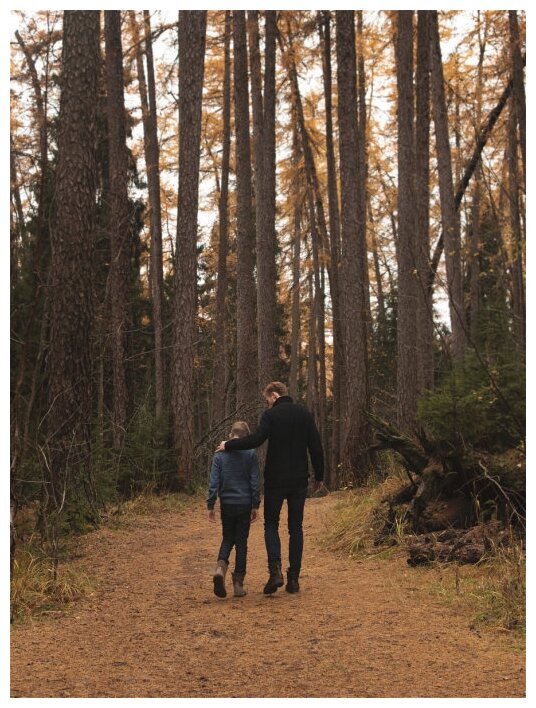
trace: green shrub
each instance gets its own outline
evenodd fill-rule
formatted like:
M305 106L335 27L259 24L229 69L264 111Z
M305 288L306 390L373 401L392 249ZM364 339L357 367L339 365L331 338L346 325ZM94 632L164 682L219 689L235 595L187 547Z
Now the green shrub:
M488 364L493 383L485 368L472 351L449 372L435 390L424 395L418 403L418 418L428 437L435 441L443 441L457 448L468 445L475 449L500 452L517 445L524 439L525 413L525 374L524 361L519 354L513 353L492 365Z

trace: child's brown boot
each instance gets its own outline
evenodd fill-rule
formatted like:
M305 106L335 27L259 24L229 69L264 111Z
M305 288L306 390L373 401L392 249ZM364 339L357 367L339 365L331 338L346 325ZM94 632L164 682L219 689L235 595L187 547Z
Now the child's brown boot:
M248 594L243 585L245 576L245 572L236 572L232 574L233 585L234 591L234 597L241 597Z
M218 560L216 568L213 576L214 590L215 595L219 597L226 597L227 593L225 587L225 578L228 566L228 562L224 560Z

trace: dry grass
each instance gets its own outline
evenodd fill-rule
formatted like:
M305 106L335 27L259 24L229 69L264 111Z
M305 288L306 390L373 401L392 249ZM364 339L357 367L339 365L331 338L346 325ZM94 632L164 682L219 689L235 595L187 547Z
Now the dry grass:
M384 527L386 519L379 508L382 499L396 492L405 482L398 476L394 475L388 477L381 483L373 487L348 491L334 509L327 529L323 539L326 547L335 553L352 557L363 554L385 554L385 547L381 549L374 545L375 540ZM403 534L403 519L395 519L395 539ZM390 555L395 545L390 548Z
M140 494L133 498L118 504L110 509L104 517L104 524L112 528L129 527L136 523L136 518L157 515L162 513L182 511L190 506L197 497L179 493L173 493L155 494L152 486L148 485Z
M89 577L84 572L69 565L60 565L55 574L53 560L45 555L40 548L30 540L17 550L14 562L11 583L11 616L14 621L31 615L49 613L57 610L69 603L90 593L93 589L93 585Z
M462 566L445 564L435 566L436 577L431 590L451 605L463 605L472 616L472 624L474 628L486 626L507 630L525 631L526 609L526 557L521 543L515 541L511 546L495 548L479 564Z

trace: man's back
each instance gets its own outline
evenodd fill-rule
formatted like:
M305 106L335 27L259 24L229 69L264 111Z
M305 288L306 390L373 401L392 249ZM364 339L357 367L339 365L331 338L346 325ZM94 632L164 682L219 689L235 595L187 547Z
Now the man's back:
M305 407L294 403L289 396L280 396L271 407L263 413L257 430L249 436L226 442L226 450L246 449L258 446L268 438L268 447L264 473L265 487L296 486L306 485L308 480L308 465L307 450L309 452L315 472L315 478L319 480L323 479L323 453L320 437L312 415Z

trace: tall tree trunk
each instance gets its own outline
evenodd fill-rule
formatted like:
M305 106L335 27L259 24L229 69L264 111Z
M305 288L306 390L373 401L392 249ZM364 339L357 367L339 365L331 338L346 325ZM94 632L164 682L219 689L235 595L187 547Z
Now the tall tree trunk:
M516 10L509 10L510 43L510 47L512 66L513 92L515 107L515 117L517 125L519 129L519 140L521 151L524 182L526 179L526 103L523 70L524 65L522 57L521 50L519 27Z
M466 335L463 293L463 277L461 261L461 243L454 192L448 122L440 44L437 11L430 11L431 52L432 104L436 138L437 164L438 170L442 225L444 234L447 289L450 314L454 357L458 359L463 356L466 346Z
M418 19L417 30L416 89L415 154L415 196L416 242L415 246L417 279L416 287L417 363L417 383L419 392L432 388L434 376L433 347L434 330L432 293L428 287L430 271L430 239L429 235L430 171L429 165L430 155L430 49L429 12L420 10L417 14Z
M218 205L219 217L218 273L216 295L216 323L213 398L213 425L225 417L225 398L226 370L228 357L227 344L227 329L226 302L228 285L227 270L228 240L228 204L230 153L231 132L230 128L231 108L231 68L230 45L232 26L231 12L226 10L225 17L224 62L223 97L223 121L221 183Z
M254 146L257 272L257 320L259 385L262 387L274 379L277 355L276 320L276 274L275 259L276 247L275 224L275 67L276 45L276 11L266 11L264 94L259 45L259 18L257 10L250 10L248 14L249 43Z
M139 34L135 18L135 13L131 10L131 20L134 39L137 45L136 59L144 132L144 151L147 175L150 230L150 278L153 313L154 344L155 398L155 412L157 419L163 415L165 401L165 362L163 342L163 271L159 152L157 121L156 94L150 13L145 9L143 22L147 68L147 83L145 77L142 47L139 41Z
M19 262L19 246L27 246L27 232L22 205L17 166L17 162L12 134L10 137L10 178L11 200L11 207L10 211L11 221L10 243L11 249L11 286L15 286L18 278Z
M297 398L299 390L300 345L301 306L300 287L301 265L301 244L302 236L301 229L302 203L300 195L299 161L300 163L299 142L296 123L293 119L292 128L293 134L292 149L292 158L294 174L293 185L293 193L295 197L293 216L293 238L292 271L291 318L291 350L290 361L289 392L292 397Z
M276 60L277 16L276 10L265 10L265 63L263 109L264 138L264 186L266 203L264 231L265 235L262 253L266 252L266 281L268 289L263 295L266 300L266 324L262 349L266 354L267 367L265 372L259 369L259 379L262 385L265 381L272 380L275 376L279 353L276 322L277 300L277 278L276 263L277 241L275 221L276 217ZM260 283L264 271L258 267L258 283Z
M372 321L370 309L370 295L367 247L367 182L368 168L367 147L366 87L365 82L363 23L363 11L357 11L357 58L358 80L358 184L359 219L358 224L360 230L358 241L361 250L360 259L366 265L363 269L363 300L365 304L365 313L367 320L367 342L372 337Z
M523 242L521 226L519 194L518 147L516 124L517 119L515 105L511 103L508 125L508 188L510 225L512 237L512 281L514 329L520 348L524 348L525 341L526 313L525 290L523 272Z
M132 320L130 283L131 275L130 269L132 250L129 205L128 200L128 157L126 145L126 134L120 11L105 11L108 143L109 189L108 221L111 245L110 284L111 302L111 330L113 381L113 443L116 448L122 448L127 428L130 408L129 374L128 359L130 348L130 332Z
M173 313L173 353L172 388L175 440L177 449L177 468L179 485L183 487L190 481L193 470L194 432L194 363L197 328L196 308L197 304L196 251L197 243L201 122L207 11L179 10L179 200L177 214L177 229Z
M339 139L341 186L341 214L342 258L341 289L345 294L344 310L345 314L346 392L344 443L342 456L344 472L357 482L365 482L370 467L369 448L370 430L366 415L369 405L366 303L364 297L365 270L368 264L362 260L367 245L358 243L358 235L364 232L358 221L366 216L359 211L358 188L358 171L356 159L358 144L355 28L354 30L354 11L336 11L336 31Z
M254 277L255 261L255 238L252 209L251 160L249 129L249 111L246 24L244 11L233 11L234 82L235 122L236 138L237 242L237 408L250 407L258 401L258 364L256 338L256 294ZM247 412L246 418L252 421L257 416L252 412Z
M480 303L480 256L481 226L481 189L482 171L481 160L479 159L475 172L471 216L471 238L469 252L470 280L470 300L469 304L470 324L471 338L476 341L478 327ZM482 36L482 22L480 10L477 14L477 27L479 47L479 59L477 71L477 80L475 100L475 134L478 130L482 120L483 67L487 38L487 21L484 28L484 36Z
M340 290L340 223L336 166L333 133L331 46L331 11L322 11L319 21L319 29L323 63L323 77L326 123L326 151L327 173L329 231L330 273L331 273L330 290L332 305L333 333L333 382L332 386L333 410L332 460L331 466L332 474L338 469L341 458L341 429L344 369L344 355L342 301Z
M84 489L88 498L93 501L90 449L91 393L91 332L93 323L92 282L92 268L95 239L94 229L96 185L96 115L99 57L99 11L64 11L62 72L55 193L56 214L51 231L52 252L49 277L50 341L47 361L48 377L48 411L46 421L48 458L45 467L48 476L46 490L49 511L59 512Z
M315 295L314 280L314 273L312 270L308 276L309 310L308 333L307 381L307 404L315 417L318 417L319 411L318 381L317 358L317 349L316 344L317 340L316 329Z
M398 271L397 330L397 410L398 426L404 430L412 430L415 425L417 394L417 281L415 277L416 260L415 167L414 110L413 65L413 11L402 10L397 12L396 43L396 54L398 101L398 231L397 253Z
M374 271L376 283L376 294L378 306L378 313L377 317L379 329L385 322L386 318L385 296L383 290L383 286L381 274L377 239L372 218L370 215L371 210L369 207L369 217L371 221L372 227L370 231L371 241L371 245L373 257Z

